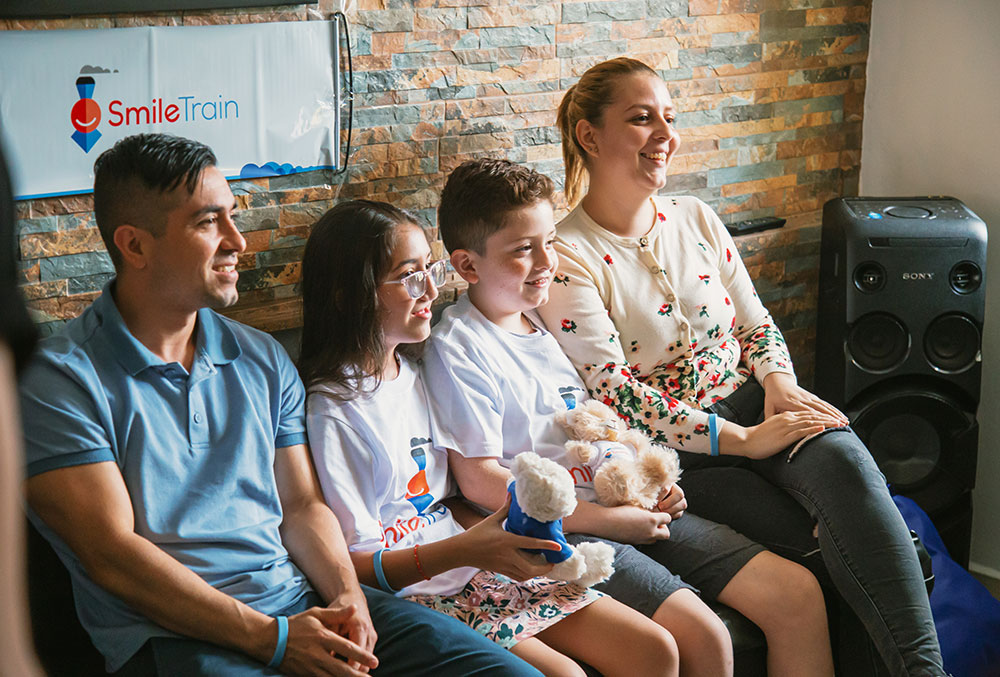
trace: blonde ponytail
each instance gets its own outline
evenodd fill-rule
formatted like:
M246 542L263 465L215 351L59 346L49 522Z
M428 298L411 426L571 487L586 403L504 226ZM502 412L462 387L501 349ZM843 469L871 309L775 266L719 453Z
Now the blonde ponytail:
M574 119L578 119L579 111L574 111L577 115L573 115L570 111L573 106L573 95L577 85L573 85L566 92L558 108L557 115L557 125L560 131L562 139L562 152L565 170L564 191L568 205L572 207L581 198L584 191L584 183L586 171L583 150L576 136Z

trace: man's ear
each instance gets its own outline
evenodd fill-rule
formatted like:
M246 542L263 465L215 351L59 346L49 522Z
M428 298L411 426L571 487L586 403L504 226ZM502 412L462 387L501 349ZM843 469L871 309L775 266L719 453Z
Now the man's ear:
M475 284L479 282L479 277L477 268L479 257L474 251L463 249L456 249L450 255L450 260L452 265L455 270L464 280L470 284Z
M596 135L594 127L589 121L582 119L576 123L575 132L578 142L584 149L586 153L595 156L599 155L596 141Z
M113 241L119 252L124 263L133 268L142 270L148 266L152 236L149 232L141 228L127 224L123 224L116 229L113 236Z

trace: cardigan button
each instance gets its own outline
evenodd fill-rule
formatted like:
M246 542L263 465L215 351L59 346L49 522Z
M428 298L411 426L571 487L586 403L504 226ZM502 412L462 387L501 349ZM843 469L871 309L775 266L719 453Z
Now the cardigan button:
M658 274L660 271L660 267L657 265L651 265L649 268L650 272L654 274Z
M648 246L648 239L645 237L640 237L639 242L640 246L644 247Z

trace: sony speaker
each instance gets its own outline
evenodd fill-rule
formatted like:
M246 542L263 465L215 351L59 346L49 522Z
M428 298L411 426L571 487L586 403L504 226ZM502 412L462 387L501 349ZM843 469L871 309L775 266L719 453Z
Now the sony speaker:
M943 197L883 198L835 198L825 204L823 216L816 349L816 393L848 414L855 430L868 447L894 490L915 500L934 520L953 558L967 567L978 444L977 408L980 396L982 331L985 305L986 224L956 198Z

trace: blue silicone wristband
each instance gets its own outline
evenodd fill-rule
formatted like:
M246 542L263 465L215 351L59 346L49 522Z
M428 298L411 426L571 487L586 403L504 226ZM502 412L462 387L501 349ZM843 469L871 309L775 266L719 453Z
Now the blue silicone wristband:
M719 443L718 432L717 415L713 413L709 415L709 431L711 455L714 456L719 456Z
M385 549L380 549L374 553L373 562L376 578L382 590L390 594L395 594L397 591L390 586L385 576L382 564L382 556Z
M276 619L278 623L278 637L275 651L270 661L267 665L270 668L277 669L283 660L287 648L288 632L288 621L287 616L277 616Z

